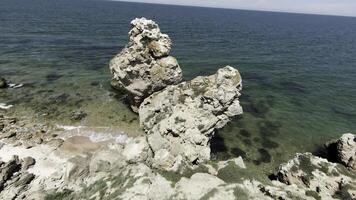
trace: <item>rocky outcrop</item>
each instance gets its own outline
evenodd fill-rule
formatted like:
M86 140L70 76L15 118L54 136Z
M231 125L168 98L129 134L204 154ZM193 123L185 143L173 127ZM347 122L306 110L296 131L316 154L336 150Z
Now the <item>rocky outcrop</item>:
M210 140L214 134L214 130L221 128L234 116L242 114L242 108L239 103L240 92L242 88L241 77L238 71L232 67L227 66L218 70L216 74L209 76L200 76L192 80L168 87L160 92L155 93L146 99L141 105L139 110L140 122L147 134L147 140L154 154L152 161L153 167L163 168L169 170L177 170L181 163L197 164L210 159Z
M142 101L151 94L164 88L168 85L176 84L182 80L182 72L176 59L169 55L172 43L168 35L162 34L158 25L153 21L142 18L131 21L132 28L129 33L129 44L117 55L110 61L110 69L113 76L111 84L115 88L123 91L128 94L128 99L133 111L137 112L137 110Z
M19 159L18 156L14 156L12 159L7 162L0 162L0 199L14 199L21 196L21 195L26 189L31 182L35 177L35 175L31 173L27 172L29 167L35 164L34 159L29 157L22 160ZM18 198L21 199L23 198Z
M336 160L336 161L341 163L347 167L351 169L356 170L356 137L354 134L348 133L349 134L344 134L342 137L335 141L329 142L326 146L329 155L328 156Z
M352 199L356 198L356 175L348 170L343 166L339 164L329 162L325 159L315 156L310 153L306 153L302 154L298 154L295 158L280 166L276 175L277 180L288 185L294 185L303 190L308 194L312 195L320 199Z
M182 199L228 199L304 199L308 200L319 199L355 199L356 195L355 173L344 166L313 155L309 153L299 154L294 158L286 163L281 165L275 175L275 179L270 182L258 177L259 181L251 179L250 170L241 157L219 162L207 162L193 169L188 168L181 173L172 172L159 169L154 169L149 165L154 153L146 137L142 136L134 138L127 137L119 142L113 141L95 143L80 136L71 136L71 138L61 140L57 138L40 144L35 143L31 149L24 145L15 145L17 140L12 140L15 136L3 139L0 148L0 158L7 162L0 162L0 199L24 199L28 200L55 199L69 200L74 199L163 199ZM35 129L27 129L31 127L38 127L34 125L23 125L22 119L16 119L3 116L4 128L0 123L0 128L5 135L12 131L18 132L18 140L25 140L25 133ZM61 134L66 134L64 130Z

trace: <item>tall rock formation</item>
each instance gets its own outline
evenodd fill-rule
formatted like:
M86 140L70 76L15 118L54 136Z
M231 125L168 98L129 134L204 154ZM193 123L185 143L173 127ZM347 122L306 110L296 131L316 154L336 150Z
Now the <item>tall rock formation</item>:
M216 74L209 76L199 76L192 80L175 85L169 86L160 92L155 93L144 100L139 109L140 121L141 125L148 135L148 142L154 154L153 163L154 167L170 170L177 170L182 163L196 164L210 159L210 140L213 136L215 130L223 127L233 117L243 113L242 108L239 103L240 92L242 88L241 77L238 71L232 67L227 66L218 70Z
M143 18L136 18L131 22L132 28L129 33L129 42L123 50L110 61L110 69L113 76L111 84L114 88L121 90L128 94L128 99L132 109L136 112L139 106L144 99L153 93L162 89L169 85L176 84L180 82L182 78L182 71L175 57L169 56L172 43L168 35L162 34L158 25L154 21Z

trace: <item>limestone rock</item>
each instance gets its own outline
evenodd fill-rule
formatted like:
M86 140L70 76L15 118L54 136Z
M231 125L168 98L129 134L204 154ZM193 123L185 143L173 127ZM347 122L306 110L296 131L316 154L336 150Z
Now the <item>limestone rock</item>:
M189 200L202 199L217 199L233 200L235 199L233 187L225 187L226 183L222 180L214 176L208 174L202 173L196 173L190 178L183 178L175 185L176 195L176 199L185 199Z
M113 76L111 84L115 88L128 94L128 99L133 111L137 112L137 110L142 101L151 94L164 88L168 85L180 83L182 76L182 72L176 59L169 55L172 43L168 35L161 33L159 26L154 21L143 18L137 18L131 22L132 28L129 33L129 43L122 51L111 60L110 65L110 69Z
M216 164L218 165L217 169L219 172L219 170L224 168L228 166L230 162L231 163L232 163L239 167L243 169L246 169L246 167L243 160L241 156L236 158L235 158L224 161L220 161Z
M335 141L326 144L326 148L328 149L329 156L334 158L339 162L351 169L356 170L356 137L354 134L348 133L349 134L344 134L342 137Z
M176 170L181 163L196 164L210 159L210 140L214 134L214 130L221 128L233 117L243 113L242 108L239 103L240 92L242 88L241 77L238 71L232 67L227 66L218 70L216 74L209 76L200 76L190 81L184 82L177 85L169 86L160 92L155 93L144 100L139 109L140 123L146 132L148 142L154 154L153 163L154 167L163 168L167 170Z
M148 145L145 137L138 137L136 138L131 140L126 144L122 153L125 158L126 161L130 163L144 162L148 157L150 153L149 147Z
M317 196L322 199L347 198L352 199L356 198L356 175L348 170L343 166L338 164L329 162L325 159L314 156L310 153L305 153L303 154L298 154L295 158L284 164L280 166L276 175L277 180L288 185L296 185L298 188L303 189L313 195Z
M7 162L0 162L0 199L14 199L19 196L24 192L27 187L35 177L35 175L30 173L26 171L28 169L25 167L27 161L23 160L20 160L18 156L15 156ZM28 160L29 158L25 159Z
M29 167L33 166L36 162L34 158L30 157L27 157L23 158L23 160L22 169L25 170L29 169Z

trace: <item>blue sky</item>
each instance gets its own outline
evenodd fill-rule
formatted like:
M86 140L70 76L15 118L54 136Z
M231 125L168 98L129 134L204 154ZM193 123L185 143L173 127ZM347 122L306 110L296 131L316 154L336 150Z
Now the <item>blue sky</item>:
M303 13L324 14L337 15L352 16L356 16L356 0L121 0L124 1L136 2L155 3L185 5L202 6L211 7L234 8L239 9L258 10L277 11L290 12Z

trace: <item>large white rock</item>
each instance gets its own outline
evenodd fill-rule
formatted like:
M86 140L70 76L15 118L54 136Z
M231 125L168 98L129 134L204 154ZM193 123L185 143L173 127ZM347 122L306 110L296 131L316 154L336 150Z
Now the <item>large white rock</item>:
M348 170L343 166L339 164L329 162L325 159L315 156L310 153L306 153L302 154L297 154L295 158L280 166L276 175L278 180L283 183L289 185L295 185L299 188L314 194L322 199L347 198L353 199L356 198L356 188L355 190L356 183L355 174Z
M132 28L129 33L129 43L122 51L111 60L110 65L110 69L113 76L111 84L115 88L123 91L128 94L128 99L133 111L137 112L138 107L145 98L154 92L161 90L168 85L176 84L182 80L182 72L176 59L169 55L172 43L168 35L162 34L158 25L154 21L143 18L136 18L131 22Z
M123 152L122 153L125 158L126 161L130 163L144 162L148 157L150 154L149 146L148 145L145 137L138 137L128 141L124 148Z
M210 142L215 130L223 127L232 117L243 113L242 108L239 103L240 92L242 88L241 77L237 69L227 66L218 70L216 74L209 76L200 76L190 81L184 82L177 85L169 86L160 92L155 93L148 97L141 105L139 111L141 125L147 133L147 140L154 154L153 162L152 163L154 167L161 168L168 170L176 170L181 163L196 164L210 159Z
M326 144L329 154L334 154L328 156L333 157L339 162L351 169L356 170L356 137L354 134L348 133L343 135L342 136L342 137L335 141Z
M233 200L235 199L233 187L223 187L227 184L222 180L209 174L201 173L196 173L190 178L183 178L175 185L176 195L176 199L196 200L197 199L217 199Z

